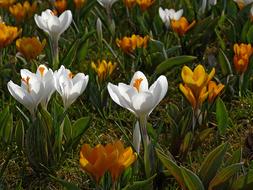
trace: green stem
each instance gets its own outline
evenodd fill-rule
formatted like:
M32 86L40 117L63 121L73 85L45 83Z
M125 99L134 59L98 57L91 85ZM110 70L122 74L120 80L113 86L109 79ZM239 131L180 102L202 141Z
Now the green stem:
M51 46L52 44L52 49L53 63L53 67L55 70L58 69L59 59L58 44L58 42L59 38L57 37L55 38L51 38L52 41Z
M144 150L144 164L146 176L148 179L151 175L151 163L150 154L150 150L149 150L151 146L149 138L147 132L147 127L146 129L147 121L147 117L146 115L139 117L140 128L142 139Z
M239 97L243 96L242 95L242 88L244 76L244 74L243 72L240 76L239 81Z

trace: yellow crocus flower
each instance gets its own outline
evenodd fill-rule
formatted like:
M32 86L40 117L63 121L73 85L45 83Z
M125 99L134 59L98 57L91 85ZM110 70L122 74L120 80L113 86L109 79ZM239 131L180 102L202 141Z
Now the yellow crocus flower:
M115 182L126 168L128 168L137 158L137 154L133 152L132 148L130 147L124 148L123 142L119 140L115 142L110 144L107 144L105 147L107 154L111 159L111 163L112 163L109 169L112 179L113 182Z
M118 39L116 39L117 46L121 48L125 53L131 53L137 48L146 48L149 40L149 36L141 37L140 35L136 35L134 34L130 37L124 37L120 40Z
M100 62L99 60L97 66L93 61L91 65L93 69L94 69L97 74L100 81L107 79L105 78L109 76L110 76L116 67L117 64L115 62L114 65L111 61L107 62L104 60L103 60Z
M23 5L20 3L18 3L10 7L9 8L10 13L14 16L17 22L21 22L22 21L27 17L29 18L30 17L34 14L37 8L37 4L35 1L32 5L27 1L26 0L23 4Z
M92 148L88 144L84 144L81 149L80 154L80 164L82 168L83 169L91 175L98 184L101 178L108 169L109 165L108 160L109 162L107 154L103 145L99 144L96 147Z
M209 81L208 86L208 102L211 103L215 100L215 99L220 93L224 88L225 86L223 84L219 84L217 85L215 81Z
M182 36L195 25L196 21L194 20L190 25L189 23L185 17L182 17L178 20L172 20L171 23L172 29L181 36Z
M25 58L29 60L31 59L35 59L42 51L43 50L46 43L46 42L45 38L41 43L36 37L25 37L21 38L16 41L16 45L17 49Z
M0 49L4 48L5 47L11 43L12 43L13 40L20 34L22 30L20 29L19 31L17 27L9 26L5 25L4 23L0 23Z
M86 0L74 0L74 2L76 9L80 9L86 4Z
M137 3L140 7L142 11L144 11L148 9L155 1L156 0L136 0Z
M199 65L192 71L189 67L185 66L183 68L181 74L184 84L180 84L179 88L191 104L194 109L198 108L204 101L207 97L208 95L207 86L208 82L212 79L215 73L215 69L213 68L209 75L208 73L207 73L202 65Z
M7 8L16 2L16 0L0 0L0 7L3 8Z
M61 13L60 14L64 12L67 8L67 0L55 0L54 5L57 11L57 13Z
M247 70L250 56L252 55L253 49L251 45L252 44L246 44L243 43L239 44L234 44L234 58L233 60L236 71L240 74L244 73Z

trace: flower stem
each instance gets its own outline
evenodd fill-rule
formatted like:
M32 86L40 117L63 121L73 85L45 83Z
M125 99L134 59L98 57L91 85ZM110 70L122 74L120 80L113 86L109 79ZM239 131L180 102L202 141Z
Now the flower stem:
M243 96L242 95L242 88L244 76L244 74L243 72L240 76L239 81L239 97Z
M144 164L146 176L148 179L151 175L151 165L152 167L150 156L150 152L151 144L147 133L147 129L146 127L147 123L147 119L146 115L139 117L140 128L142 139L144 150Z
M53 63L53 67L54 69L58 69L59 59L58 44L58 38L51 38L52 41L51 46L52 44L52 49Z

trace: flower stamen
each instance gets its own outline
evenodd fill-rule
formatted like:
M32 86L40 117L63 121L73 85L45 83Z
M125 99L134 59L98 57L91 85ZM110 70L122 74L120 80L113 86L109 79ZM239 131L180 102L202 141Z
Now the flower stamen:
M30 77L28 76L25 78L20 79L25 83L27 87L27 91L30 93L31 92L29 83Z
M133 86L137 89L138 93L140 89L140 85L143 80L142 78L138 78L140 79L135 79Z
M44 75L45 68L41 66L40 68L39 66L39 71L41 75L41 76L45 76Z

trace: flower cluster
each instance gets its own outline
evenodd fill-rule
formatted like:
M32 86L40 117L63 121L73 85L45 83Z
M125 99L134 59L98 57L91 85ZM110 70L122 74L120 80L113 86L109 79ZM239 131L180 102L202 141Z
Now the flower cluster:
M4 48L5 47L11 43L12 43L14 39L16 39L19 34L20 34L22 30L20 28L20 31L17 27L9 26L5 25L4 23L0 23L0 49Z
M109 76L110 76L116 67L117 65L115 62L114 65L111 61L107 62L105 60L99 61L98 62L97 66L93 61L91 65L93 69L94 69L97 74L100 81L106 80L105 79Z
M181 74L184 84L181 83L179 86L180 89L187 99L191 104L194 110L199 109L204 101L206 100L209 95L209 100L211 103L222 90L224 87L224 85L220 84L217 86L215 82L210 80L213 78L213 77L215 73L215 69L213 68L209 75L208 73L207 73L202 65L198 65L193 72L189 67L185 66L183 68Z
M17 49L26 59L31 60L29 59L34 59L41 53L45 46L46 42L45 38L41 43L38 38L34 37L24 37L22 38L21 38L16 41L16 45Z
M234 59L234 64L236 71L240 74L244 73L247 69L248 67L249 59L253 52L253 47L252 49L251 44L247 44L241 43L240 45L236 44L234 44Z
M40 65L37 69L36 73L33 73L26 69L21 69L20 73L21 75L21 87L11 81L8 82L7 86L10 93L15 99L26 107L34 117L39 103L45 108L46 108L49 101L51 97L55 90L61 95L64 105L65 110L82 94L86 87L88 82L88 76L81 73L76 74L74 78L72 73L67 69L63 66L57 71L53 72L50 68L49 70L45 65Z
M146 48L149 40L149 36L142 37L138 35L133 34L131 37L124 37L120 40L121 39L116 39L117 46L121 48L125 53L131 53L137 48Z
M10 7L9 8L10 13L14 16L17 22L21 22L22 21L26 18L30 18L36 11L37 7L37 3L35 0L32 5L27 1L26 0L23 4L19 3L15 4Z
M104 146L100 144L97 145L93 148L91 148L89 144L84 144L81 149L80 154L80 164L82 168L92 176L98 184L100 180L106 171L109 171L111 175L113 182L115 182L125 169L129 167L137 158L137 154L133 152L132 148L130 147L124 148L124 147L123 143L119 140L118 141L108 144Z
M183 14L183 9L176 11L173 9L165 9L163 10L160 6L159 10L159 14L161 19L164 23L166 27L167 28L171 27L173 30L181 36L182 36L195 25L196 21L194 20L190 25L186 18L182 16Z

